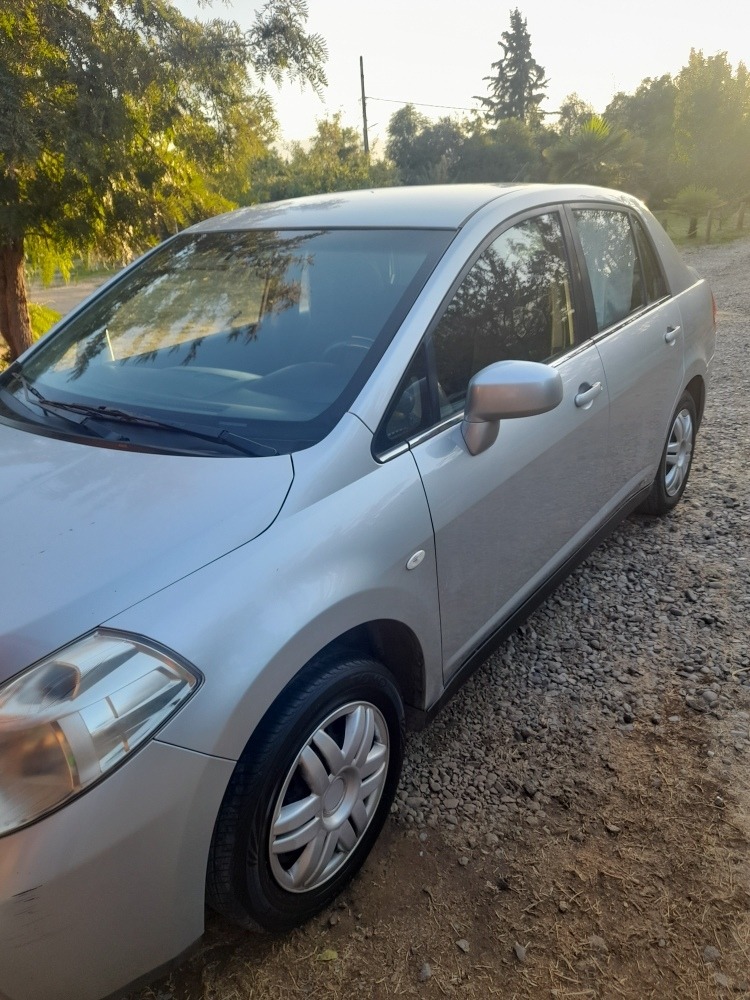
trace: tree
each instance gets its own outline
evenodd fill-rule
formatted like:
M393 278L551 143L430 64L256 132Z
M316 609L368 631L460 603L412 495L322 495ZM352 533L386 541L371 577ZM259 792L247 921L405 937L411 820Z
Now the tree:
M323 192L356 189L393 184L395 180L393 168L386 163L367 156L362 147L360 135L355 128L341 126L341 114L337 113L331 118L318 121L316 134L308 144L294 143L288 160L272 152L259 164L253 182L253 200L276 200Z
M514 118L533 124L541 120L539 105L544 98L547 85L544 69L531 56L531 42L526 21L517 8L510 12L510 30L503 33L498 44L503 51L502 57L491 65L494 74L483 79L488 83L489 96L478 98L483 106L486 121L495 125L503 119Z
M642 142L634 138L626 131L610 125L601 117L593 115L575 131L544 151L550 167L550 180L560 182L571 181L617 187L621 187L625 176L633 171L640 161Z
M435 123L417 111L413 105L407 104L392 115L388 125L388 139L386 154L396 167L402 184L449 182L455 179L454 172L465 138L465 127L448 116L439 118Z
M742 62L734 72L725 52L706 58L701 51L691 50L689 61L677 76L674 115L675 145L675 159L681 170L683 185L691 184L710 189L715 187L724 198L743 196L748 192L748 164L750 160L750 74Z
M500 122L494 129L477 128L464 141L454 171L455 179L461 182L510 182L543 181L546 175L539 145L540 133L518 119L508 119Z
M568 95L563 101L560 107L555 129L560 135L568 137L583 126L595 113L593 106L581 98L576 92Z
M270 0L258 13L252 28L244 33L236 24L215 19L203 24L182 15L168 0L17 0L0 12L0 331L14 358L31 343L25 273L25 262L69 265L73 254L97 247L109 256L123 256L203 214L229 205L216 188L216 179L231 177L238 155L257 155L275 130L272 106L255 81L287 73L320 88L325 84L323 39L305 33L306 0Z
M675 211L688 217L688 238L697 239L699 219L718 206L720 199L718 193L715 189L710 189L693 184L687 186L680 190L670 202L670 207Z
M668 74L657 78L645 78L632 95L617 92L604 112L604 118L610 125L626 130L643 141L642 166L637 176L628 177L627 183L630 188L637 191L650 202L663 205L680 188L682 171L675 168L675 144L674 119L677 88L672 77Z

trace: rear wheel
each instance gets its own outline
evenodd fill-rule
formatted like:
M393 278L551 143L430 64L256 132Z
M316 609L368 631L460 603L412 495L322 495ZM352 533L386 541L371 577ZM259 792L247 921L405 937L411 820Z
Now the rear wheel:
M641 512L659 515L665 514L674 508L681 498L687 484L690 471L695 443L697 420L695 403L690 393L685 392L679 401L671 422L669 432L657 473L649 495L640 508Z
M362 865L387 817L400 775L404 740L404 710L394 679L380 663L366 658L312 664L292 683L248 744L231 780L216 823L208 867L207 892L209 904L238 923L282 932L304 921L329 904Z

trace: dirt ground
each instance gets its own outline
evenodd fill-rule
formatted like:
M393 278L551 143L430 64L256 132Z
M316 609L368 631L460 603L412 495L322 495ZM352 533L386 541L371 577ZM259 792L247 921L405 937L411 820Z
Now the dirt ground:
M750 969L750 785L746 766L717 764L732 723L698 716L660 736L648 731L617 735L603 746L598 760L571 762L578 808L571 817L564 789L544 825L496 848L472 840L447 842L439 832L388 827L360 876L334 909L301 930L280 938L249 935L210 915L200 951L169 979L141 992L142 1000L261 1000L292 997L341 997L600 998L713 997L747 992Z

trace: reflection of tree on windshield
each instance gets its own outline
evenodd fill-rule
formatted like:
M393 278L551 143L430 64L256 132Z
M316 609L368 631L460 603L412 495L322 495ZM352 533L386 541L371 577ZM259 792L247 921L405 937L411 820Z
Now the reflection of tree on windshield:
M125 364L154 362L162 352L174 356L174 363L185 367L198 359L205 340L224 333L228 342L247 343L257 338L264 317L275 316L300 305L303 268L314 266L314 256L302 252L303 245L319 234L314 232L285 237L270 232L243 232L185 236L182 248L171 243L122 280L60 338L58 363L68 360L69 348L76 340L75 355L64 365L70 380L79 379L92 362L100 358ZM84 322L90 332L80 330Z
M572 333L566 292L569 282L559 223L555 216L543 216L517 225L500 236L482 255L465 278L447 309L434 334L439 380L449 399L462 398L471 377L489 364L506 359L544 361L556 353L558 344L570 342Z

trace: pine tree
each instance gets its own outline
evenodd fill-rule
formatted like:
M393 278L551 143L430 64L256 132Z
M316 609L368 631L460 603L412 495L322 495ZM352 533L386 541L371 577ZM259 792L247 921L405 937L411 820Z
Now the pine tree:
M531 56L531 43L526 20L517 8L510 12L510 30L503 33L498 44L503 51L503 56L491 66L494 74L484 78L488 85L489 97L479 98L483 106L485 118L489 124L495 125L504 119L513 118L532 124L537 123L541 117L539 105L544 98L547 85L544 69Z

